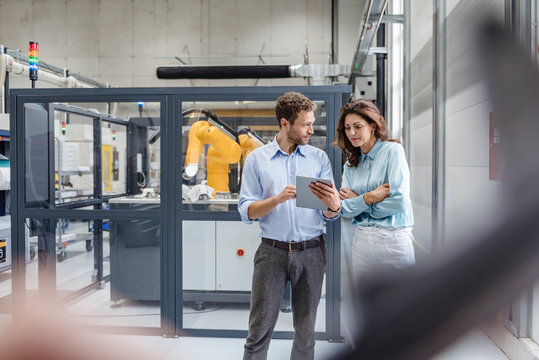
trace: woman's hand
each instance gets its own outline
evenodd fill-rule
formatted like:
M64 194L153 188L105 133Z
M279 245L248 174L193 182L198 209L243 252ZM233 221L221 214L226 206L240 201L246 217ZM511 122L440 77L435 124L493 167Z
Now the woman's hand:
M340 189L339 194L341 200L357 197L359 195L357 194L348 188L344 187Z
M389 197L390 195L390 190L389 185L388 183L380 185L378 188L365 194L364 196L365 204L370 205L375 202L380 202Z

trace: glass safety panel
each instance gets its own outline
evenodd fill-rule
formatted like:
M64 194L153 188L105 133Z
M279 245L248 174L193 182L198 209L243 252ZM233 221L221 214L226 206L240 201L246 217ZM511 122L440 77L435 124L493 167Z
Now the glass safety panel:
M56 207L67 207L73 209L107 209L106 199L110 197L126 196L160 199L161 176L160 103L86 103L68 104L64 103L24 104L25 140L25 195L26 207L49 208L52 202ZM104 199L103 204L95 207L96 199Z
M0 217L0 321L2 321L4 317L9 317L10 311L9 301L11 296L11 279L12 271L11 273L12 261L11 248L12 244L11 239L11 232L10 215L5 215Z
M184 166L183 171L182 198L183 208L191 210L232 211L236 210L241 181L241 172L244 161L251 151L273 140L280 129L275 114L275 101L231 101L230 102L182 103L182 136L183 142L182 157ZM310 140L311 145L326 150L326 109L325 102L319 100L315 114L314 133Z
M183 163L182 206L183 210L194 210L202 215L205 211L229 212L237 215L237 204L241 182L242 165L251 151L273 140L280 128L275 118L275 101L232 101L230 102L182 103L182 132L183 142L182 157ZM257 222L248 226L239 220L220 220L218 215L215 220L181 220L183 265L183 328L188 329L235 330L248 330L248 324L254 257L260 243L260 229ZM326 102L317 102L315 128L309 144L326 150ZM290 284L286 284L281 309L275 331L293 331ZM326 286L324 282L315 331L326 332Z
M54 181L49 178L49 157L50 143L49 132L52 131L49 121L48 109L42 104L24 104L25 162L25 181L24 196L26 207L32 207L45 208L51 204L50 193L50 181Z
M110 275L110 220L95 220L61 219L56 222L54 248L49 249L56 255L56 274L57 284L56 288L59 292L58 298L62 298L62 291L66 295L98 282L104 281L105 277Z
M115 195L127 193L127 146L128 128L127 124L120 124L105 120L103 120L101 129L102 145L102 159L101 163L102 183L102 191L104 195Z
M182 103L182 157L184 166L182 174L183 181L182 188L182 201L184 209L206 211L236 211L241 179L241 169L247 155L254 149L272 140L279 128L274 113L274 102L268 101L229 101L231 102Z
M159 216L151 217L136 216L139 211L159 212L161 179L160 103L123 102L119 103L65 103L25 104L23 119L25 136L24 143L24 199L26 208L81 210L128 212L133 216L129 219L95 219L90 212L84 219L27 219L28 243L27 289L53 293L68 314L84 324L124 326L160 327L160 262L162 225ZM2 280L0 276L0 299L2 296Z
M97 197L96 190L97 179L94 173L94 164L95 160L94 151L95 145L98 140L94 131L94 122L100 116L89 111L79 112L77 107L63 107L54 110L54 171L55 204L60 204L93 198Z
M11 319L11 314L13 313L12 290L12 281L13 271L12 267L14 262L11 253L14 242L11 237L11 215L0 216L0 324L9 324ZM37 267L32 267L27 265L25 274L27 290L37 290ZM25 226L25 236L24 257L26 264L30 264L35 256L35 250L30 248L29 235L29 230Z
M58 245L65 254L58 256L58 262L63 257L62 261L57 264L57 294L67 296L83 289L95 281L101 266L104 277L110 275L109 281L102 281L93 291L77 294L71 301L64 303L65 312L74 318L78 323L102 326L153 327L157 328L161 326L160 313L160 268L161 224L159 220L134 219L130 220L103 220L102 225L102 238L93 237L89 246L88 238L82 239L82 235L89 236L88 226L94 229L98 222L91 224L84 222L70 222L62 237L66 239L69 234L75 234L74 243L68 244L64 242ZM120 203L112 203L110 208L117 209L128 205ZM96 245L95 241L101 241L102 251ZM59 221L59 226L65 226L65 221Z

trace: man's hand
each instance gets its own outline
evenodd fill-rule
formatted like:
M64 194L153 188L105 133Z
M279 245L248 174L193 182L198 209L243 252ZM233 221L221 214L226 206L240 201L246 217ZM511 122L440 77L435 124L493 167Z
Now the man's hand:
M287 185L277 196L277 200L279 204L283 203L291 199L295 199L296 197L296 186L294 185Z
M357 197L359 195L357 194L348 188L344 187L339 191L339 195L341 200Z
M267 215L277 206L291 199L296 198L296 185L288 185L278 194L270 197L263 200L253 202L249 205L248 210L248 218L252 220L257 219L263 217Z
M324 216L328 218L332 218L336 216L340 213L341 201L339 193L335 187L334 182L330 185L320 182L316 182L309 185L311 192L317 196L328 209L335 210L333 211L324 211Z
M380 185L378 188L365 194L364 197L365 202L368 206L375 202L380 202L389 197L390 195L390 188L388 183Z

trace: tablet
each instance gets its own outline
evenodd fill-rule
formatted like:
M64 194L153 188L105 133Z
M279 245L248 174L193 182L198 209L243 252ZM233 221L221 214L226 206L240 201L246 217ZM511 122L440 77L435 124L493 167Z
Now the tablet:
M314 209L327 210L327 206L323 204L321 200L313 193L309 187L310 184L314 182L321 182L326 184L331 185L332 181L326 178L321 178L301 176L296 176L296 206L301 207Z

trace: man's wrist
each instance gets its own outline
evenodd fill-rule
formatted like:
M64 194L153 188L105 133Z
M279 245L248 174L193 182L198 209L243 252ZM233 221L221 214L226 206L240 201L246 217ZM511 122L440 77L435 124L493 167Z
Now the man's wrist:
M339 205L337 209L335 210L332 209L328 207L327 210L328 211L333 213L337 213L340 212L342 205L340 202Z

